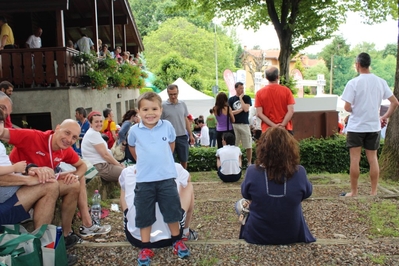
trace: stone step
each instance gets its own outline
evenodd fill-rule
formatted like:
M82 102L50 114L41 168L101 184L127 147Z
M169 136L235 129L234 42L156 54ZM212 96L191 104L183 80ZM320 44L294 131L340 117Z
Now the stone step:
M326 245L346 245L355 243L358 244L372 245L378 243L395 244L395 245L399 244L399 238L380 238L371 240L366 238L362 239L346 239L334 238L332 239L317 239L317 241L311 244ZM187 245L240 245L251 245L241 239L225 239L221 240L213 239L206 239L208 240L187 241ZM101 237L98 242L92 242L84 241L76 247L102 248L105 247L127 247L132 246L128 241L112 242L102 242Z

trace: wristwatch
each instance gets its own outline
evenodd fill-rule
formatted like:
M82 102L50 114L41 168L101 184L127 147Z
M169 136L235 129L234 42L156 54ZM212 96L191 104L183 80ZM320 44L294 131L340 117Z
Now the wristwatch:
M35 167L39 167L35 164L31 163L27 165L25 170L25 174L28 174L30 168Z

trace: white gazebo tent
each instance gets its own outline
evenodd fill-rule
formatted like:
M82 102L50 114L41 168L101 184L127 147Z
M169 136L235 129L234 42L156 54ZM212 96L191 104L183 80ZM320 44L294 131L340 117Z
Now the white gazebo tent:
M173 84L177 84L179 91L178 99L186 103L188 110L189 114L192 114L196 119L199 115L203 115L206 118L209 114L209 110L214 106L215 102L214 98L203 93L195 89L185 82L182 78L178 78ZM165 102L168 98L167 90L165 88L159 95Z

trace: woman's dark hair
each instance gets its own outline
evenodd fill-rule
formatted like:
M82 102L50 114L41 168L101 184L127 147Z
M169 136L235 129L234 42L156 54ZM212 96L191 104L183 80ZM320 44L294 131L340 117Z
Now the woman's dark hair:
M257 167L260 167L265 169L269 180L273 180L277 183L284 183L284 180L292 178L297 169L300 160L299 153L299 147L298 143L290 133L286 129L277 127L272 127L262 134L257 144L256 153L257 158L255 163Z
M223 109L223 108L227 106L228 99L226 93L222 92L220 92L216 97L215 103L215 107L214 108L216 112L217 115L220 116Z
M123 115L122 122L120 123L126 122L124 121L130 120L132 116L136 116L137 115L137 111L133 109L129 110Z

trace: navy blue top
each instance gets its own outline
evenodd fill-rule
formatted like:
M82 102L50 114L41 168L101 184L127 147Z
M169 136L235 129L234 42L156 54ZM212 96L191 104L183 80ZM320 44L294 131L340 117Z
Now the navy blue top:
M249 110L248 112L244 112L244 111L234 115L235 119L235 122L233 123L249 124ZM233 111L236 110L241 109L241 104L240 100L238 96L233 96L229 98L228 102ZM248 104L251 106L252 106L252 102L250 97L248 95L244 95L243 98L244 103Z
M85 134L89 129L90 128L90 124L88 120L86 118L85 121L84 120L83 125L79 120L77 121L81 128L81 132L79 136L80 139L76 141L80 143L77 146L75 142L72 146L72 147L79 156L82 157L81 150L81 148L82 140Z
M270 244L274 245L296 243L303 242L307 243L316 241L309 229L305 221L302 210L301 202L312 194L312 185L307 178L306 171L303 166L298 166L298 170L291 179L287 180L286 185L277 183L268 180L267 187L264 169L257 168L255 165L250 165L247 170L245 178L241 186L242 196L247 199L252 200L250 207L250 213L245 225L241 229L240 238L245 240L249 243L266 245Z

